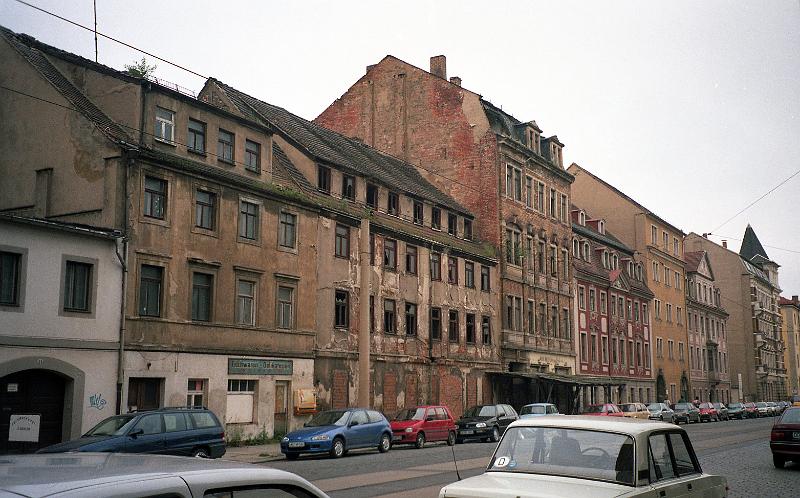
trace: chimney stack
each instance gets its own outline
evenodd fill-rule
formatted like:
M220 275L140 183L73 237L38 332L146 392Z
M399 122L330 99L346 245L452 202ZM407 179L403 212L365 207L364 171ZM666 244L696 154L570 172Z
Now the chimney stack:
M447 79L446 70L446 56L442 55L430 57L430 73L443 79Z
M723 248L726 248L727 250L727 240L722 240L722 244Z
M798 295L793 295L792 297L792 301L796 303L798 302Z
M462 81L460 77L454 76L452 77L450 77L450 82L455 85L461 87Z

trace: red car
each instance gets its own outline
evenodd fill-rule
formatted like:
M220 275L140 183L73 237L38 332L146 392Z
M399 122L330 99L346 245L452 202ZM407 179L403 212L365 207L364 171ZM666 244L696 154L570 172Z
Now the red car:
M746 418L759 418L758 408L754 402L745 402L744 405L745 414Z
M699 404L700 417L700 421L719 421L719 412L713 404L708 402L704 402Z
M800 463L800 407L789 407L773 427L771 431L770 444L770 448L772 453L774 466L777 468L783 468L786 461L792 461L796 463Z
M457 430L453 416L447 407L439 405L432 406L419 406L405 409L399 412L395 418L390 423L393 434L393 444L413 444L418 448L422 448L426 442L445 441L451 446L455 444Z
M586 407L582 414L585 415L598 416L602 416L623 417L624 415L621 409L616 405L612 403L608 403L606 404L598 404L590 405Z

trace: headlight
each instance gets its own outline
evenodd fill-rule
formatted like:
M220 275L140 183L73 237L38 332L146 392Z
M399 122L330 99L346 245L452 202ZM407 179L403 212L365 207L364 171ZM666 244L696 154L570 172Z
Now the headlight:
M409 427L405 429L406 434L407 433L409 433L413 432L413 428Z
M282 438L282 442L287 442L289 441L289 437L287 436L286 436Z
M484 428L486 427L486 423L482 422L480 422L476 424L476 428Z
M314 436L310 439L312 440L317 441L325 440L329 440L331 438L327 435L322 434L324 435L320 435Z

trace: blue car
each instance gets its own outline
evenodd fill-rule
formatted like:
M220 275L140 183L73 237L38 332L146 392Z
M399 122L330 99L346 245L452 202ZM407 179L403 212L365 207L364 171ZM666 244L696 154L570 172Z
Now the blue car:
M321 412L314 416L311 421L305 424L303 429L290 432L281 440L281 452L290 460L296 459L301 454L314 454L327 453L333 458L339 458L351 449L362 448L376 448L382 453L388 452L391 447L391 428L389 423L382 414L374 410L359 408L353 408L344 410L333 410Z

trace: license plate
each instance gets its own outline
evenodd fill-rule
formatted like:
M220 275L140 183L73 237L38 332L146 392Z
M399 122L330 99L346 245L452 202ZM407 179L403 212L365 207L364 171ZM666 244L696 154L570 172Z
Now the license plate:
M467 435L474 434L474 431L472 430L463 430L462 429L461 434Z
M305 443L303 442L289 442L288 446L291 448L305 447Z
M396 435L394 435L392 439L393 441L397 441L402 440L402 436Z
M793 432L792 435L793 439L800 440L800 432Z

